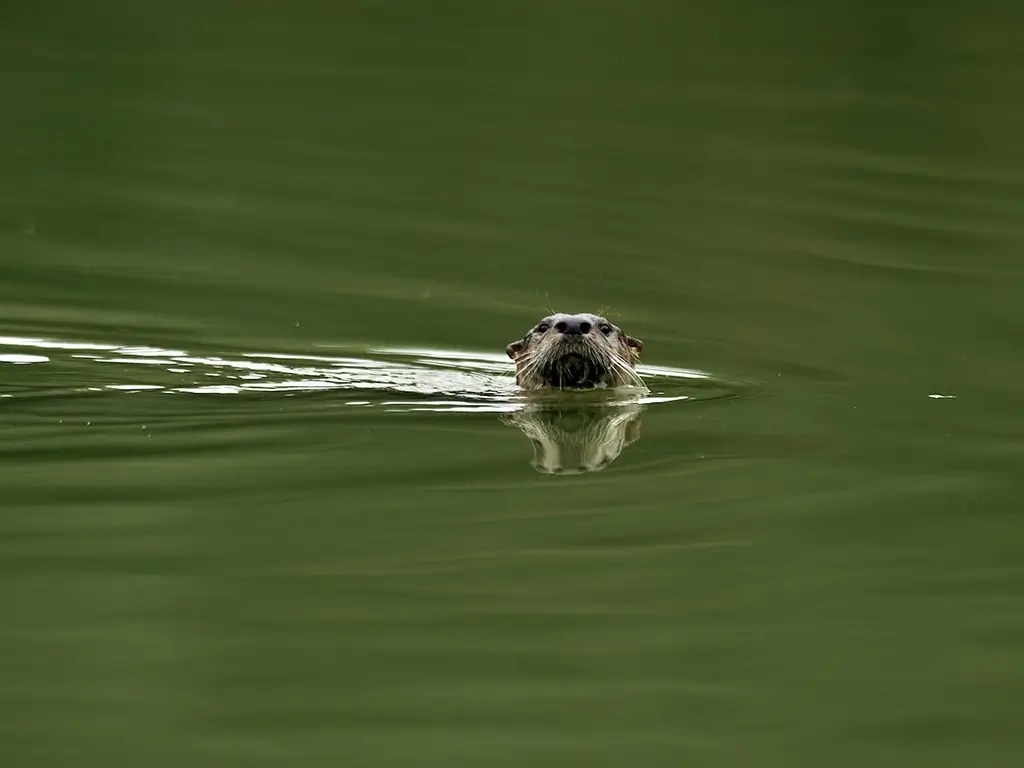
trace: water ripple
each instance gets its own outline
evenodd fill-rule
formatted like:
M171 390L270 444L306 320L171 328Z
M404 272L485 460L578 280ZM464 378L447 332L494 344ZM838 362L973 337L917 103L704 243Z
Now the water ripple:
M7 375L0 388L7 397L65 396L82 393L115 392L122 394L153 392L183 396L243 396L256 393L294 394L331 391L359 396L345 403L354 406L375 406L390 410L466 412L507 412L519 410L528 400L514 382L512 365L503 354L427 348L337 348L338 354L307 354L276 352L241 352L229 354L204 354L154 346L129 346L0 335L0 362L34 369L16 377ZM663 403L738 397L753 392L755 387L698 370L643 364L638 368L649 389L625 388L608 392L578 393L611 405Z

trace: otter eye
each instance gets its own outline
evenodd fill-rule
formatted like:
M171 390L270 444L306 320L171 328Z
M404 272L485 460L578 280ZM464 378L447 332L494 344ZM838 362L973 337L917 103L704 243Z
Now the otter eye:
M606 335L611 334L612 330L612 326L606 323L602 323L599 327L602 332Z
M539 333L543 333L547 331L550 327L550 325L542 322L536 327L535 331Z

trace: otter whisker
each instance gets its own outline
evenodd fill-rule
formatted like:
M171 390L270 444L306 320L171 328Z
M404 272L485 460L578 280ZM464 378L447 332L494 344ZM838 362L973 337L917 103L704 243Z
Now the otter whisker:
M616 360L617 366L632 380L638 383L642 383L643 380L632 364L628 364L624 362Z
M529 388L534 388L539 382L534 379L538 379L537 374L543 362L542 356L535 354L529 354L521 357L522 363L522 367L518 376L519 383L523 386Z
M618 359L609 358L610 368L619 374L625 384L630 385L637 385L642 386L642 381L639 376L632 367Z
M541 355L537 354L533 354L525 357L523 362L524 368L524 373L531 375L535 374L544 361Z
M637 387L646 388L644 381L634 368L626 364L616 360L614 363L616 370L620 371L625 377L628 383L630 383Z

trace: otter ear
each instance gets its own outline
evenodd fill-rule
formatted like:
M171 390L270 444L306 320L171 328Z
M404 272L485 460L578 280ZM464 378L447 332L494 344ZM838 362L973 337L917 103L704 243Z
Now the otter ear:
M625 340L628 347L634 350L634 352L638 357L644 346L644 342L637 338L626 336Z
M524 340L518 340L507 345L506 352L509 358L513 360L520 354L524 345Z

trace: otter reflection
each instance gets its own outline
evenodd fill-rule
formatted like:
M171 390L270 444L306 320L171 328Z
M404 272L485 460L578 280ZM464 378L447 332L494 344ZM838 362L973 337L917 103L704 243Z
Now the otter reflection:
M547 474L574 474L599 471L611 464L621 453L623 449L639 439L643 406L636 403L615 405L603 404L569 404L562 403L531 403L521 410L502 416L503 421L519 428L532 442L534 449L533 467L539 472Z

